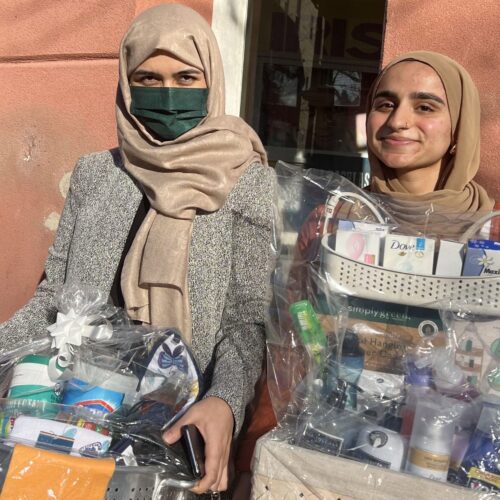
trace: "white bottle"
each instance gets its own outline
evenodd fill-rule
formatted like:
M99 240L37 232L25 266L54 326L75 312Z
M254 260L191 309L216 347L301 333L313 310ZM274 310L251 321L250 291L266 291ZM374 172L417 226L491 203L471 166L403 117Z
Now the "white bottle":
M400 471L404 464L404 460L406 452L406 443L404 438L396 432L378 425L367 425L359 432L355 448L356 452L355 457L364 462L388 468L396 471Z
M450 461L451 450L455 424L449 410L429 401L418 401L415 415L406 465L406 471L419 476L446 482Z

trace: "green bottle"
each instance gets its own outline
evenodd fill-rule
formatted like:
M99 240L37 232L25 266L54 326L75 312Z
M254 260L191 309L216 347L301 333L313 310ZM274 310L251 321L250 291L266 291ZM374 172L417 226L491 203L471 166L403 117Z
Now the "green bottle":
M311 304L308 300L304 300L290 304L289 311L291 316L296 330L302 342L310 355L318 365L322 364L327 346L327 340L316 314Z

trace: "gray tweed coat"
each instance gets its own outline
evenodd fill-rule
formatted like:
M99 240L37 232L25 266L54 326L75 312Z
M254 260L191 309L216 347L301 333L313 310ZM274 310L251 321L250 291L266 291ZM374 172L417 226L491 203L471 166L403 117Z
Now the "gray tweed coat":
M269 292L269 275L273 259L271 244L272 207L275 181L273 169L254 163L242 175L220 210L214 213L197 215L194 222L189 259L188 281L193 331L192 349L209 388L206 395L217 396L228 402L233 411L237 433L240 429L246 405L252 397L254 385L260 373L264 354L265 331L264 324ZM54 243L49 252L45 267L45 278L38 287L33 298L8 321L0 325L0 350L34 337L47 334L45 328L55 321L54 293L57 287L66 281L88 284L110 293L117 284L122 261L134 222L143 200L143 194L125 170L118 149L83 156L78 162L72 175L70 189L61 218Z

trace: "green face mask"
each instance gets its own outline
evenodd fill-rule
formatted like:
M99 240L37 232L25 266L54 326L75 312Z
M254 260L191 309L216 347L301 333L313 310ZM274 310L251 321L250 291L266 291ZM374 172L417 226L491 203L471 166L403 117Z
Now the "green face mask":
M143 87L131 86L131 114L138 118L143 125L158 138L162 140L173 140L196 126L207 114L207 106L208 88L181 88L159 87Z

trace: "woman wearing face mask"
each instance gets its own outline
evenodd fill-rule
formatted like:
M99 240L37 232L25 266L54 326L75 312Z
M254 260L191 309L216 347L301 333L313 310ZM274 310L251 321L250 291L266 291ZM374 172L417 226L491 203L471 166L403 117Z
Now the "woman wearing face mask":
M45 268L45 277L32 300L0 328L1 348L46 333L45 328L55 321L54 289L68 280L109 291L116 305L124 305L132 319L156 326L177 327L191 347L209 387L203 399L192 407L163 437L169 444L178 440L182 424L196 424L206 443L206 474L194 492L226 490L228 483L228 459L233 436L239 432L246 407L261 369L264 350L264 324L268 278L271 265L271 221L274 178L259 138L241 119L224 115L224 87L222 63L214 35L206 22L195 11L176 4L157 6L136 17L120 44L119 82L116 105L119 149L89 155L79 160L72 177L71 188Z

